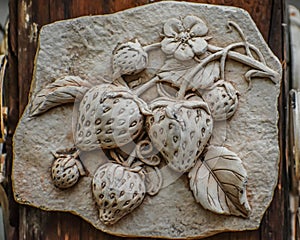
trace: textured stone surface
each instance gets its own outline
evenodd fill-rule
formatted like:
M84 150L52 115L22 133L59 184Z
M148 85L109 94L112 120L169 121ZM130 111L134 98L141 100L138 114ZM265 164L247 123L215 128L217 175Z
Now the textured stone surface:
M146 196L141 206L112 226L106 226L100 222L91 190L92 176L100 165L108 159L102 151L83 152L80 157L89 174L81 179L73 189L60 190L54 186L51 179L52 152L74 146L72 127L77 108L70 104L55 108L37 118L29 118L30 102L18 126L14 140L14 156L13 181L15 197L18 202L35 206L46 210L69 211L80 216L102 231L122 236L142 236L172 238L198 238L229 230L238 231L258 228L262 217L272 198L277 179L279 155L277 121L278 116L277 105L280 83L275 84L266 78L253 79L250 90L243 76L250 68L234 61L229 60L226 67L226 76L240 93L238 110L229 121L215 124L213 137L210 143L218 143L238 154L248 174L248 199L252 210L248 218L217 215L202 208L195 200L190 190L187 176L177 174L168 168L163 168L164 184L157 196ZM178 18L193 14L206 21L209 30L208 35L212 37L210 44L223 47L241 40L237 32L228 32L227 21L235 21L244 32L249 42L257 47L262 53L268 66L281 74L281 66L265 43L250 17L245 11L235 8L173 2L161 2L111 15L86 17L56 23L43 27L40 36L40 48L37 56L32 94L33 97L48 84L63 76L75 75L88 80L95 85L103 82L103 78L109 80L112 73L112 53L118 44L137 38L144 45L159 42L163 24L168 19L174 17ZM150 68L157 69L163 64L164 56L160 51L155 51L150 54Z

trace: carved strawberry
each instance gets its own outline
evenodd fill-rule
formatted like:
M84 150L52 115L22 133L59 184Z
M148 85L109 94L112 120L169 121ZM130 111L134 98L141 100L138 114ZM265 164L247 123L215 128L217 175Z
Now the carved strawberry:
M75 145L82 150L87 151L93 150L99 148L109 149L122 146L134 140L140 133L143 127L144 118L142 113L149 114L146 103L135 95L128 89L124 87L106 84L100 86L96 86L90 89L85 95L79 106L79 115L75 135Z
M147 117L146 124L148 133L151 140L154 145L163 156L171 168L179 172L186 172L195 165L196 160L202 152L210 137L212 132L213 122L208 106L201 98L194 96L186 100L182 100L158 99L152 104L153 116Z
M125 43L121 45L115 50L113 58L113 67L115 78L119 75L129 75L138 73L145 69L148 63L148 55L139 42L136 40L135 42L131 42Z
M231 83L223 81L219 81L221 82L213 86L210 90L206 91L202 94L203 99L207 102L211 111L212 116L215 121L219 121L228 119L233 116L237 108L238 104L238 93Z
M55 153L54 155L56 159L54 161L51 168L51 175L54 185L59 188L64 189L74 186L78 181L80 176L81 176L85 175L85 171L80 160L77 159L79 152L76 152L72 154L62 153Z
M92 184L92 188L93 194L99 208L99 217L102 222L107 225L113 224L120 220L124 216L131 212L141 204L145 196L146 192L144 180L143 175L138 173L131 169L118 164L112 163L107 163L99 167L94 176Z

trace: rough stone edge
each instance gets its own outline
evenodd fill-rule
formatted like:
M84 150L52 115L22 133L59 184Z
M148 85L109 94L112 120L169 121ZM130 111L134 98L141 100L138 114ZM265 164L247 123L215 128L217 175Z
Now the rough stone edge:
M282 74L283 72L281 64L277 56L272 51L262 35L256 24L249 13L244 9L238 7L208 4L188 2L180 1L182 2L172 1L163 1L148 4L132 8L109 14L101 15L83 16L75 18L57 21L44 25L40 30L36 52L34 60L34 66L28 101L23 113L20 117L16 130L17 131L21 119L28 115L28 111L31 105L32 98L35 94L35 90L37 83L36 75L37 61L39 55L40 43L40 39L46 29L54 25L76 21L77 19L81 19L94 17L106 19L118 14L121 12L129 13L137 10L142 11L155 5L180 5L201 6L209 8L223 8L224 11L235 12L239 11L247 19L252 22L252 27L256 29L259 40L264 46L267 52L274 62L274 65L278 64L279 69L276 69L280 76L276 85L278 85L277 102L274 103L277 107L276 116L276 125L278 148L277 170L278 171L282 156L279 143L280 142L278 125L280 117L279 114L279 106L278 106L280 94L280 87L282 84ZM43 206L39 206L40 209L50 212L55 212L59 211L74 214L86 221L100 231L122 237L146 237L144 236L118 234L107 229L98 229L96 224L93 223L84 217L79 215L74 211L70 210L66 211L60 210L53 210ZM223 229L224 232L241 232L247 230L255 230L259 228L263 217L267 210L270 206L274 197L276 186L277 188L279 174L277 173L277 178L274 183L270 200L265 211L261 214L260 219L253 228L247 228L239 230ZM173 238L178 240L185 239L202 239L220 233L218 230L211 231L201 233L204 235L200 236ZM18 203L30 206L33 206L25 200L18 198L15 194L14 174L12 174L12 179L13 197ZM146 236L151 239L157 238L170 239L169 237L155 236ZM12 168L14 168L15 153L13 151L13 159ZM13 137L13 150L15 145L15 137Z

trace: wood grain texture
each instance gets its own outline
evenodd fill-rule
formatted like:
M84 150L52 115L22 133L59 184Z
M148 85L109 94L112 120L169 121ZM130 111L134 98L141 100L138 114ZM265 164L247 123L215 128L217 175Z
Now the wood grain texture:
M31 83L33 67L34 64L33 59L34 53L36 49L37 43L37 39L38 35L37 26L35 19L33 19L34 15L33 4L31 0L22 0L18 2L18 54L18 75L19 97L19 118L28 102L28 96L29 92L27 88Z
M9 36L10 40L9 53L9 130L7 146L9 165L9 171L11 171L12 153L12 138L18 119L27 104L34 63L34 59L37 46L37 38L39 29L45 24L64 19L97 14L106 14L157 1L149 0L25 0L10 0L10 29ZM94 239L109 240L116 240L121 238L102 233L78 217L69 213L47 212L27 206L19 206L12 199L12 187L8 188L11 207L11 224L17 227L19 237L14 239L37 239L46 240L67 239L71 240L75 239L90 240ZM284 108L288 89L287 77L285 79L280 100L280 119L279 124L282 160L280 164L280 172L279 181L274 198L269 209L264 216L260 230L231 233L222 233L206 239L211 240L279 240L288 239L289 234L288 219L288 180L286 170L286 161L285 154L286 144L284 138L286 131L285 112ZM281 24L284 20L285 0L188 0L192 2L216 4L240 7L248 11L252 17L273 51L282 61L286 60L284 33ZM134 240L134 238L127 239Z
M289 90L289 82L287 65L286 63L288 55L288 50L289 48L287 40L285 36L288 34L287 29L287 24L288 22L286 12L286 6L283 1L275 0L273 4L268 43L271 48L280 60L282 62L283 72L281 90L281 94L279 100L279 110L280 116L278 125L280 130L279 134L281 154L281 161L279 167L279 175L278 184L274 194L274 199L271 204L263 219L260 230L261 232L261 239L269 239L276 240L287 239L290 234L290 218L287 209L289 209L289 201L288 197L289 193L289 182L287 168L288 155L286 150L288 149L287 141L288 131L287 127L288 125L285 107Z
M8 197L9 203L9 210L10 210L8 218L11 226L15 227L14 230L8 233L12 240L17 240L19 235L18 226L18 221L19 217L18 213L18 206L14 200L13 196L11 179L12 161L13 157L12 156L12 140L14 132L18 122L19 116L19 97L18 74L18 18L17 1L12 1L9 5L9 9L10 15L9 19L10 23L9 27L8 56L8 67L7 92L7 102L9 110L8 115L7 128L8 130L6 140L6 149L7 153L6 160L7 165L6 167L7 185L5 189Z

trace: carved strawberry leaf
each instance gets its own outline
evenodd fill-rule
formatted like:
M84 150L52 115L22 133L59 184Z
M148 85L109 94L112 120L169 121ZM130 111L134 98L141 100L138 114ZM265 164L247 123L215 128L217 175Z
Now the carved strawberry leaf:
M196 73L192 78L189 85L191 87L189 88L200 89L205 89L213 85L216 81L220 79L220 68L219 63L218 61L214 61L209 63ZM197 68L198 66L194 67Z
M165 81L173 84L178 87L180 86L187 72L187 70L190 70L197 63L194 61L187 61L183 62L178 60L174 58L170 58L172 59L167 59L165 63L158 74L162 81Z
M169 82L179 88L183 82L189 82L187 90L192 89L205 89L213 85L220 77L220 69L218 61L213 61L209 63L201 68L199 67L199 63L193 60L189 61L182 62L177 60L173 58L174 59L168 59L163 66L160 71L157 75L161 78L161 81Z
M41 90L33 100L30 112L30 116L36 116L41 114L47 111L52 108L63 104L68 103L74 102L76 98L80 99L89 89L92 85L88 82L84 80L77 76L66 76L56 80L55 82L51 83Z
M236 154L224 147L209 146L203 160L199 160L189 174L190 182L190 187L197 202L198 202L206 209L219 214L233 215L247 217L250 211L250 207L247 198L246 192L247 174L245 168L244 168L240 159Z

